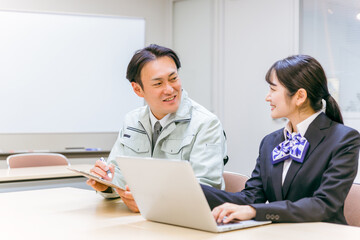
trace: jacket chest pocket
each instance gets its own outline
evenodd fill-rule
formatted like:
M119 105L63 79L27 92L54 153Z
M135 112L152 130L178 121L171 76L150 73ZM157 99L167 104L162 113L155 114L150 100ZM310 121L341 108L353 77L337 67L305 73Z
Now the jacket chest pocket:
M124 148L124 154L128 156L148 156L150 153L149 141L147 135L142 134L138 133L137 136L132 135L131 138L124 136L120 139L121 144L123 144Z
M189 152L190 152L190 148L188 149L187 146L190 146L192 142L194 137L193 135L189 135L182 139L165 139L161 147L161 151L168 155L172 158L182 159L187 160L187 159L183 157L187 148Z

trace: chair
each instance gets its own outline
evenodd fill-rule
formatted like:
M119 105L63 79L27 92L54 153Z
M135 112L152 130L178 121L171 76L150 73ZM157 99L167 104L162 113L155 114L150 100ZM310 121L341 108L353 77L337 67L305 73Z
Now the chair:
M239 192L243 189L245 188L245 184L246 182L249 178L248 176L233 172L225 171L224 171L223 175L225 183L225 191L232 192Z
M353 183L348 194L348 195L345 200L344 211L344 213L347 223L352 226L356 226L360 227L360 184Z
M64 155L55 153L27 153L23 154L17 154L11 155L7 157L7 164L9 169L12 168L35 167L42 166L69 165L70 165L67 158Z

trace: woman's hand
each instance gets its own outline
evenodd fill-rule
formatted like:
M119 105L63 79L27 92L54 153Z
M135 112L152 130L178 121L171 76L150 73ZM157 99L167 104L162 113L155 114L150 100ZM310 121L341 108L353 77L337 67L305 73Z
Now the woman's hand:
M219 223L223 222L224 223L228 223L233 220L235 219L240 220L249 220L255 217L256 215L256 210L252 207L248 205L240 205L229 203L225 203L213 209L212 213L216 221Z

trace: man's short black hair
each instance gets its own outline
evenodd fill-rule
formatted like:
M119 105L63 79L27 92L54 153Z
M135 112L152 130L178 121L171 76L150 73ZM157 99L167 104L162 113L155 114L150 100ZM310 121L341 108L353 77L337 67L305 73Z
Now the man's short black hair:
M135 53L130 62L128 65L126 78L131 82L135 82L138 83L143 89L143 85L142 82L140 78L141 71L145 64L158 58L166 56L169 57L173 59L178 70L181 66L181 64L179 59L176 53L171 49L165 47L159 46L155 44L152 44L148 46L135 52Z

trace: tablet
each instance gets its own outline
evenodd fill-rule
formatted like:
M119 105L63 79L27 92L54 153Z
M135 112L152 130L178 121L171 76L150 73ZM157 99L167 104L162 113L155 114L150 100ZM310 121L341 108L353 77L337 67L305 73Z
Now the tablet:
M66 168L69 169L69 170L80 174L90 179L92 179L107 186L115 188L119 188L122 189L122 188L109 181L102 178L98 176L91 173L79 170L69 167Z

